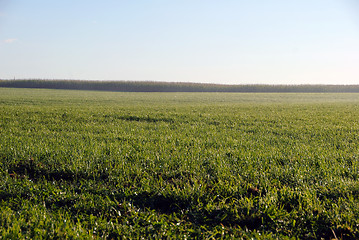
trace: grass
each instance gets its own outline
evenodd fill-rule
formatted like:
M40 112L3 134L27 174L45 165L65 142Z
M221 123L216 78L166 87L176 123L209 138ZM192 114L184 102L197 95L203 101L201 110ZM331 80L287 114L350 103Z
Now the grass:
M125 238L178 239L250 238L265 239L312 239L328 238L359 239L359 94L349 94L199 93L123 93L0 88L0 238L69 239Z

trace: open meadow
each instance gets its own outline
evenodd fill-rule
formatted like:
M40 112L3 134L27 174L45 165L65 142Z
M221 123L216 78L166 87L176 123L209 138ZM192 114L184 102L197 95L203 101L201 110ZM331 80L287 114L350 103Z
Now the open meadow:
M312 239L359 239L359 93L139 93L0 88L0 239L41 239L95 239L99 238L160 239L222 239L233 238L282 239L289 238Z

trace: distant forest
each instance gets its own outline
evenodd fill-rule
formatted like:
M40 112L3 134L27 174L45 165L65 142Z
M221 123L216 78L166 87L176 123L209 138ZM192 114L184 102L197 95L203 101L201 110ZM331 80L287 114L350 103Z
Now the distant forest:
M100 81L78 80L54 80L32 79L26 79L24 80L0 80L0 87L17 88L33 88L56 89L88 90L105 91L132 92L274 92L285 92L318 93L332 92L333 93L359 93L359 85L277 85L255 84L232 85L218 84L195 83L173 82L138 81Z

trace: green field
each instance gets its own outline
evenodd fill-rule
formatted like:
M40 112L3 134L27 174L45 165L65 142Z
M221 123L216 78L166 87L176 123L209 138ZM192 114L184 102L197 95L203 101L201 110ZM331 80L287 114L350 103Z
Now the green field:
M300 94L294 93L134 93L0 88L0 239L20 239L24 238L67 239L125 238L134 239L218 239L222 238L267 239L273 238L328 239L359 239L359 94L351 93Z

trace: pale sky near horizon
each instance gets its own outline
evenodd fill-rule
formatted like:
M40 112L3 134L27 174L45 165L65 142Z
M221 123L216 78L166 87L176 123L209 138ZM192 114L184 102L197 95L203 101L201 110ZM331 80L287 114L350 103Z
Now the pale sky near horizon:
M359 0L274 0L270 1L220 0L146 0L107 0L99 1L69 0L55 1L35 0L31 1L19 0L0 0L0 79L27 78L101 80L143 80L177 82L194 82L236 84L359 84Z

